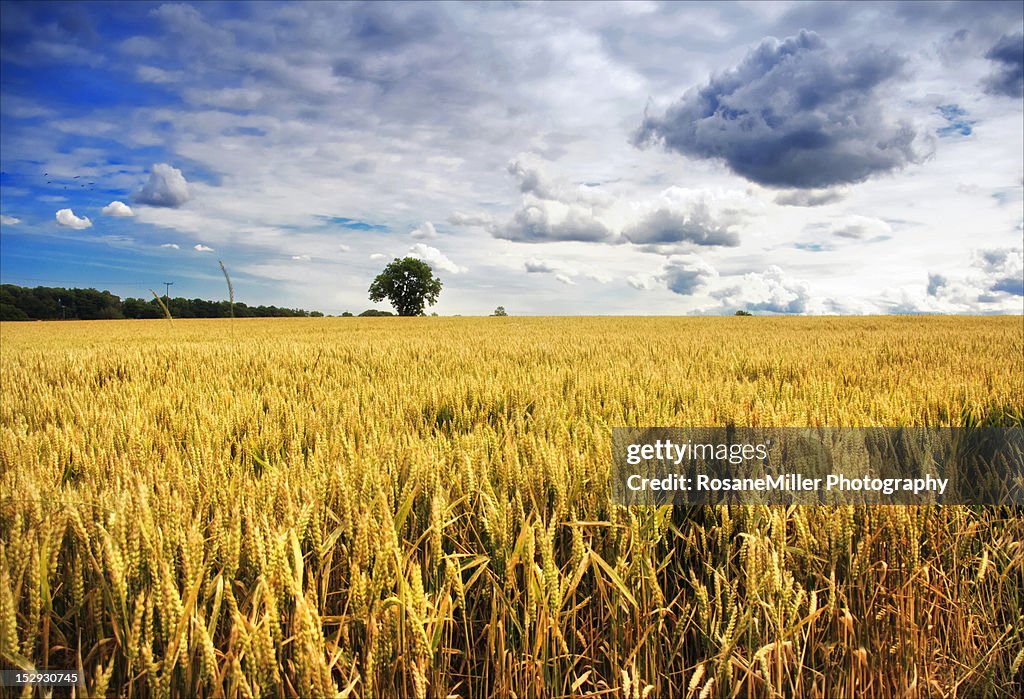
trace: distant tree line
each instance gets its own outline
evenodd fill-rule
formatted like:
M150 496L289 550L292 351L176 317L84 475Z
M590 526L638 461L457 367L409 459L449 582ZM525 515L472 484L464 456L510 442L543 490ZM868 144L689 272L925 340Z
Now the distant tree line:
M99 291L95 289L38 287L30 288L4 283L0 288L0 320L74 320L163 318L164 314L156 299L127 298L123 300L108 291ZM231 306L228 301L212 301L201 299L171 298L167 304L174 318L225 318L231 316ZM265 305L251 306L236 301L233 314L237 317L320 317L323 313Z

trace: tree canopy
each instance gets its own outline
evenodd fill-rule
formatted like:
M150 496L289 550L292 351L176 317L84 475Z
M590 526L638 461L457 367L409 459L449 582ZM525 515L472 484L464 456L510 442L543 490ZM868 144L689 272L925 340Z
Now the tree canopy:
M155 299L127 298L123 300L110 292L93 289L38 287L30 288L4 283L0 288L0 320L78 320L140 318L164 318L163 312ZM173 318L225 318L230 316L230 305L228 301L211 301L202 299L170 298L166 302ZM268 306L248 306L243 303L234 303L234 314L238 317L286 317L323 315L317 312Z
M423 316L425 305L432 305L436 302L442 287L441 281L434 276L432 268L425 261L412 257L406 257L402 259L395 258L374 280L369 289L370 301L377 302L388 299L400 316Z

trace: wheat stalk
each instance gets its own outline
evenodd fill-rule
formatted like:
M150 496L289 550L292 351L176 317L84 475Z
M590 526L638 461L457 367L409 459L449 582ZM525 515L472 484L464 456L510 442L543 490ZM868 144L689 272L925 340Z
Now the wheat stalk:
M172 320L172 317L168 307L160 297L154 290L150 289L150 290L154 297L157 301L164 313L166 318L170 321Z
M1024 377L1006 357L1021 355L1020 318L760 319L772 343L732 319L533 318L518 334L469 318L441 319L448 324L381 329L354 319L320 322L298 318L253 324L246 342L226 352L222 321L181 322L180 334L143 324L3 324L0 418L0 653L11 667L81 668L78 695L157 696L613 696L699 696L1019 695L1024 649L1017 612L1024 569L1024 517L1014 511L959 507L738 506L695 508L622 508L611 500L610 427L621 423L802 425L820 415L837 424L955 425L994 408L1011 417L1021 413Z
M230 312L230 316L233 320L234 316L233 310L234 298L233 286L223 261L218 260L219 265L226 281L229 293Z

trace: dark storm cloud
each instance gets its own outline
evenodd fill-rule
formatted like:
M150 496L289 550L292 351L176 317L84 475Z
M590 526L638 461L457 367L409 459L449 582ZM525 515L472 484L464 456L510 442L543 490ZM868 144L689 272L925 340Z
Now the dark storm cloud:
M1004 292L1018 296L1024 296L1024 279L1017 277L1009 277L998 280L993 286L991 290Z
M985 81L985 91L992 94L1018 98L1024 96L1024 33L1018 33L1013 35L1005 35L985 54L986 58L999 64L996 69Z
M701 258L689 256L682 257L670 257L659 270L651 274L644 274L636 275L627 279L627 283L634 288L640 290L652 290L664 287L676 294L684 296L692 295L706 286L718 276L717 270Z
M662 244L688 242L704 246L725 246L734 247L740 245L740 239L727 222L717 221L711 215L706 205L699 204L691 211L686 213L667 209L657 209L623 232L624 237L635 244Z
M963 41L969 33L991 33L994 27L1005 27L1020 21L1020 0L988 0L984 2L951 2L947 0L914 0L907 2L884 1L878 2L858 1L853 12L849 3L825 2L796 2L773 23L772 34L792 33L801 27L830 35L850 32L859 39L869 30L873 35L885 30L901 37L903 42L909 43L917 36L928 31L945 31L954 41Z
M667 288L674 293L681 295L691 295L704 286L712 276L708 269L699 266L677 265L668 265L664 271L664 278Z
M816 33L803 31L783 41L768 37L736 67L712 77L706 85L692 88L662 116L647 114L633 138L636 145L655 143L690 157L723 160L735 173L765 186L807 189L864 181L873 175L897 170L922 158L913 145L917 133L909 123L889 121L875 88L900 75L905 60L885 49L871 48L843 55L829 48Z

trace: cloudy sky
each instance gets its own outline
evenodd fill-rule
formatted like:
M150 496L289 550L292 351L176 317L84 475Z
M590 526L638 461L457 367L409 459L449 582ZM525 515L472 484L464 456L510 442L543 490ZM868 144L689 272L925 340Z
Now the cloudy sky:
M444 284L437 313L488 314L499 304L513 314L715 314L747 309L756 313L1021 313L1024 309L1024 11L1021 3L721 3L253 4L1 3L0 275L6 284L103 287L123 296L143 296L173 280L172 295L225 298L218 259L231 271L238 300L337 312L369 309L367 287L389 259L411 255L428 260Z

